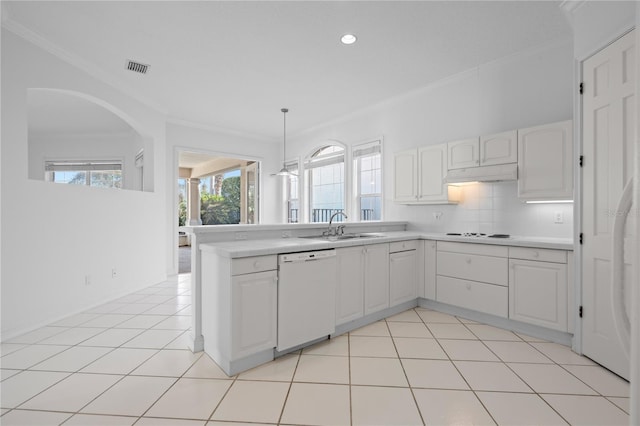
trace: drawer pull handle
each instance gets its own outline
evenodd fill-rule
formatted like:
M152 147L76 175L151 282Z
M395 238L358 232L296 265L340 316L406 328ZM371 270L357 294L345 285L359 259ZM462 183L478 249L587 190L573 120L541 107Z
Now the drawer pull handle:
M256 269L260 268L261 264L259 261L255 261L253 265Z
M472 260L469 258L467 258L466 261L467 264L471 264Z
M535 251L533 253L533 257L537 258L538 256L539 258L539 252Z
M466 289L470 291L471 289L471 284L467 283L466 285Z

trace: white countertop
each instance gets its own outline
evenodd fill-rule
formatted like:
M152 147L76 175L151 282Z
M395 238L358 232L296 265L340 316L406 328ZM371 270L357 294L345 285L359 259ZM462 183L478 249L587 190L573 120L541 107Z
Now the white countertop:
M479 237L449 236L444 234L402 231L396 232L384 232L376 233L379 237L360 238L334 241L328 241L317 239L292 237L220 242L216 243L204 243L199 245L201 250L215 253L221 256L232 258L236 258L327 249L334 248L366 245L418 239L443 241L512 246L569 250L573 250L573 240L566 238L553 238L521 237L515 236L503 239L499 238Z

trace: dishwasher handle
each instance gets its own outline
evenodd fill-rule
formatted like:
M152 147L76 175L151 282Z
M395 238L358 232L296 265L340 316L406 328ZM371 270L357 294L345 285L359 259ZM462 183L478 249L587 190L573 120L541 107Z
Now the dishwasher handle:
M324 250L308 252L304 252L284 254L279 255L278 258L279 263L294 263L311 261L324 259L336 256L336 249L327 249L329 250Z

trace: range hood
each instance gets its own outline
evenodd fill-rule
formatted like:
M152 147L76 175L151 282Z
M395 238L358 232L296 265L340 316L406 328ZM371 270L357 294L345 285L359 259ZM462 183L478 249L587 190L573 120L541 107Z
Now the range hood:
M461 169L449 170L447 175L444 180L445 183L450 184L469 182L484 182L507 181L517 180L517 163L512 163L510 164L483 166Z

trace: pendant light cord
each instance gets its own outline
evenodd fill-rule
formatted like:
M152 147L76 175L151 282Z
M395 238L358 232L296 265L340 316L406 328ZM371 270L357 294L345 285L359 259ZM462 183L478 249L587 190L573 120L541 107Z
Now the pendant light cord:
M289 110L286 108L282 108L281 111L283 114L283 167L286 168L286 114Z

